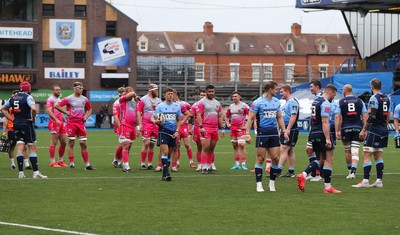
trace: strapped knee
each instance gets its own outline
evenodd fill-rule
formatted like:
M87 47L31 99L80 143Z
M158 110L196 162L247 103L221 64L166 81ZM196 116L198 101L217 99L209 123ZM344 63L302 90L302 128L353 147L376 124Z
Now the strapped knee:
M344 150L346 151L350 151L351 149L351 145L344 145Z
M353 155L357 155L358 157L360 145L360 142L356 141L352 141L351 144L351 154Z

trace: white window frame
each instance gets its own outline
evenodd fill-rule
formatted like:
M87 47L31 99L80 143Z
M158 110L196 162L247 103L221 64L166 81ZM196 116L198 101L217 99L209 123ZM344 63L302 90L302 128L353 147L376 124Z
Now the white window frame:
M284 66L284 72L285 70L284 75L285 81L286 83L290 83L294 82L294 76L295 68L295 64L293 63L285 63Z
M293 40L289 39L286 44L286 52L294 52L294 44Z
M324 78L328 77L328 72L329 64L318 64L319 68L319 74L320 78Z
M263 66L263 81L272 81L273 79L272 73L273 69L273 63L264 63Z
M235 81L235 74L237 74L237 81L236 79L237 83L240 79L240 63L231 63L229 64L230 68L230 81L233 82Z
M256 82L259 81L262 75L262 64L260 63L253 63L251 64L252 68L252 82Z
M239 51L240 42L239 41L235 36L231 41L230 44L230 52L234 53L238 53Z
M199 52L203 52L204 50L204 40L202 40L201 38L197 40L196 43L196 51Z
M322 42L322 44L321 42L319 48L321 53L324 53L328 52L328 47L326 42Z
M195 63L195 80L198 81L205 81L205 63Z

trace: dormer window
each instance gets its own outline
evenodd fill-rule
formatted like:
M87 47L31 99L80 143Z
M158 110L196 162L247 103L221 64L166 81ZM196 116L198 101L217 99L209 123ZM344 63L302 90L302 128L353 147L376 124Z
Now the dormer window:
M324 53L328 52L328 48L327 43L325 40L321 40L320 44L319 45L319 51L320 53Z
M287 42L286 47L286 52L294 52L294 44L292 40L290 38Z
M235 37L231 40L230 45L230 52L236 53L239 52L239 40Z
M143 35L139 38L138 43L138 48L140 52L144 52L148 51L148 41L147 37L146 37Z
M204 50L204 40L201 38L199 38L196 42L196 51L199 52L203 52Z

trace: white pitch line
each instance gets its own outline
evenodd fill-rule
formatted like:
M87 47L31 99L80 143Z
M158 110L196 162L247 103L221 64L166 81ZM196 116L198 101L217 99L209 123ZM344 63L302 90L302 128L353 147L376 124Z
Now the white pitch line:
M111 179L109 180L118 179L156 179L160 178L160 175L148 176L135 176L134 174L130 174L132 175L127 177L119 176L112 177L104 176L82 177L71 177L59 178L59 177L42 179L39 181L56 180L100 180ZM195 175L185 175L178 173L173 175L174 177L179 178L198 178L202 177L205 178L212 177L210 178L217 177L254 177L254 173L244 174L231 175L221 174L214 174L209 176L205 176L200 173ZM38 181L38 179L30 178L18 179L20 178L0 178L0 181L18 181L33 180ZM385 172L384 175L400 175L400 173L389 173ZM347 174L335 174L332 176L347 176Z
M0 221L1 226L2 225L6 225L20 227L33 229L49 231L64 233L74 234L85 235L99 235L97 234L89 233L73 231L69 230L57 229L49 228L38 226L34 226L22 224L12 223L4 222Z

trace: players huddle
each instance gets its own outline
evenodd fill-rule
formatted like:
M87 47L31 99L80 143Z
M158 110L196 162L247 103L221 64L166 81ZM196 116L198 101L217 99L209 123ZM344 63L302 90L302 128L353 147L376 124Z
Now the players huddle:
M225 125L230 129L230 136L234 152L234 165L231 170L247 169L245 144L252 141L250 131L254 124L257 133L255 138L256 158L255 171L257 192L264 192L262 182L263 164L267 156L271 161L268 186L270 191L276 191L275 181L277 177L296 177L299 189L304 192L306 181L324 181L324 193L342 193L331 185L333 159L336 140L342 140L345 152L345 158L349 172L346 178L352 179L356 177L361 141L365 141L362 152L364 179L352 188L384 187L382 182L384 165L382 150L387 146L389 132L387 126L390 119L390 101L387 95L381 93L382 82L375 78L369 83L373 93L366 106L363 101L353 95L352 86L348 84L343 87L343 98L338 101L333 101L338 89L329 83L322 92L321 82L315 80L310 83L310 90L316 97L311 106L310 131L306 150L310 163L302 173L295 175L294 170L295 159L294 150L299 134L297 123L300 107L299 102L292 95L291 86L283 85L280 89L280 94L285 103L282 107L280 101L275 97L278 90L278 84L271 81L264 86L264 93L249 106L241 101L240 92L234 91L231 97L233 101L223 116L221 103L215 99L215 86L209 85L200 94L200 100L191 106L186 102L180 100L180 94L170 87L164 90L164 102L158 96L158 85L150 84L146 95L140 98L131 87L122 87L118 89L119 98L113 103L114 130L119 142L112 164L116 168L122 168L122 172L134 172L129 163L131 144L141 135L143 139L141 153L141 170L152 170L162 173L162 181L172 181L170 171L178 172L180 156L180 144L184 143L191 168L196 168L189 138L191 134L197 147L196 156L198 166L196 171L200 171L204 174L214 174L217 170L215 164L215 149L220 133L223 138ZM82 82L73 83L74 94L60 100L60 86L54 85L52 94L46 102L46 110L50 117L49 130L51 135L49 149L50 167L66 167L75 168L74 157L74 142L78 139L86 170L96 170L90 163L87 148L87 134L84 124L92 112L91 104L87 98L82 95L83 87ZM27 146L29 151L29 159L32 165L34 178L48 178L38 171L36 148L36 135L33 127L36 108L33 98L29 95L30 84L22 81L19 92L15 92L2 108L6 120L9 133L14 132L12 139L16 146L16 153L20 179L25 177L23 166ZM378 177L374 183L369 183L373 155ZM396 138L398 138L398 124L400 104L394 110ZM154 145L159 146L157 167L153 168ZM64 162L64 154L66 146L68 151L69 165ZM287 174L282 174L282 170L287 160L289 166ZM57 142L61 143L58 150L58 162L55 158ZM10 152L10 163L15 170L14 160Z

